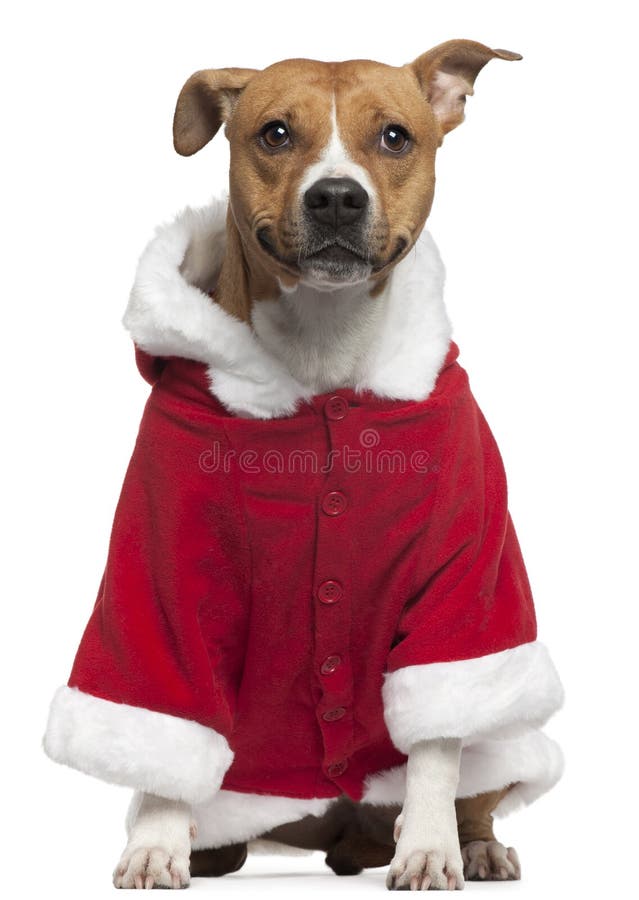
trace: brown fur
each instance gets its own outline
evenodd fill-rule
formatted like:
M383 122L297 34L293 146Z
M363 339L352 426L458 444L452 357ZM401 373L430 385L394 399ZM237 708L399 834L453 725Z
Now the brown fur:
M370 258L373 264L372 289L385 280L392 266L410 251L430 212L435 184L435 155L445 133L462 121L465 95L472 92L476 75L491 58L516 59L520 56L465 40L442 43L406 66L395 67L368 60L335 62L295 59L278 62L261 71L235 68L198 71L187 80L178 98L174 119L174 145L179 154L190 155L202 148L223 124L231 147L228 246L216 292L216 300L239 319L249 320L251 304L262 299L276 299L280 293L279 281L291 288L299 279L298 257L303 251L303 233L300 222L299 187L309 165L318 160L331 135L333 101L342 141L353 161L366 169L380 200L369 241ZM411 133L410 151L400 156L380 149L379 134L387 124L401 124ZM259 141L260 130L268 121L285 120L292 134L291 146L272 152ZM274 252L267 251L256 235L264 228Z

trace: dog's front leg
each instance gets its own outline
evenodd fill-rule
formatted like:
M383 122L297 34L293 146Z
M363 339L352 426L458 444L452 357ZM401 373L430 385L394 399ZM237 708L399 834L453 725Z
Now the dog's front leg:
M113 874L113 881L116 888L130 888L147 889L155 887L174 888L187 887L190 881L189 862L191 847L191 840L195 835L195 826L192 819L190 806L184 802L166 799L155 795L137 792L133 797L127 816L128 843Z
M424 890L429 889L462 889L464 884L462 858L459 843L455 807L455 798L459 777L461 739L440 739L414 743L410 749L407 765L406 795L402 811L395 824L396 851L387 875L387 888L392 889Z

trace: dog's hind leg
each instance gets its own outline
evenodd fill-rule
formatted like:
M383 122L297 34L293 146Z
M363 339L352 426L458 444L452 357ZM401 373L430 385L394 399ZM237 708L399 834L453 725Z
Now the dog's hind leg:
M498 804L512 786L510 785L500 790L481 794L471 798L457 799L455 803L460 843L464 868L464 878L473 881L520 880L521 869L517 853L514 848L504 846L495 837L493 829L493 813Z
M247 858L247 843L238 843L215 848L193 850L190 859L190 873L192 877L218 877L235 872L242 868Z

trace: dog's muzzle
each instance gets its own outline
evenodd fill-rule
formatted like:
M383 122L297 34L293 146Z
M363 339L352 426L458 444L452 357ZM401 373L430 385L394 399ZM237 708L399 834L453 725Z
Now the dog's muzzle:
M304 194L304 252L300 258L300 268L312 280L339 283L360 281L370 273L370 255L368 245L370 203L367 191L354 179L344 177L320 178Z

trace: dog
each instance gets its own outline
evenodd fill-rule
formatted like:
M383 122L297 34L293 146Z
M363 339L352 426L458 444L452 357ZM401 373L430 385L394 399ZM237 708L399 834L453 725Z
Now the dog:
M289 59L260 70L233 68L196 71L178 96L173 125L174 147L184 157L200 151L223 126L230 145L229 195L201 211L188 210L159 230L141 258L124 321L134 340L140 372L154 385L116 516L105 576L70 677L52 701L43 748L52 759L136 790L127 817L128 842L113 875L116 888L186 887L192 875L222 875L242 867L248 848L322 849L336 874L354 874L366 866L388 866L388 889L462 889L466 880L519 879L518 853L496 840L491 821L547 792L562 775L561 750L539 729L564 701L561 684L546 648L537 640L532 598L507 506L504 475L495 442L469 390L442 302L443 268L426 226L435 188L435 157L445 135L461 123L476 77L489 60L518 61L520 55L467 40L451 40L399 68L363 59L334 63Z

